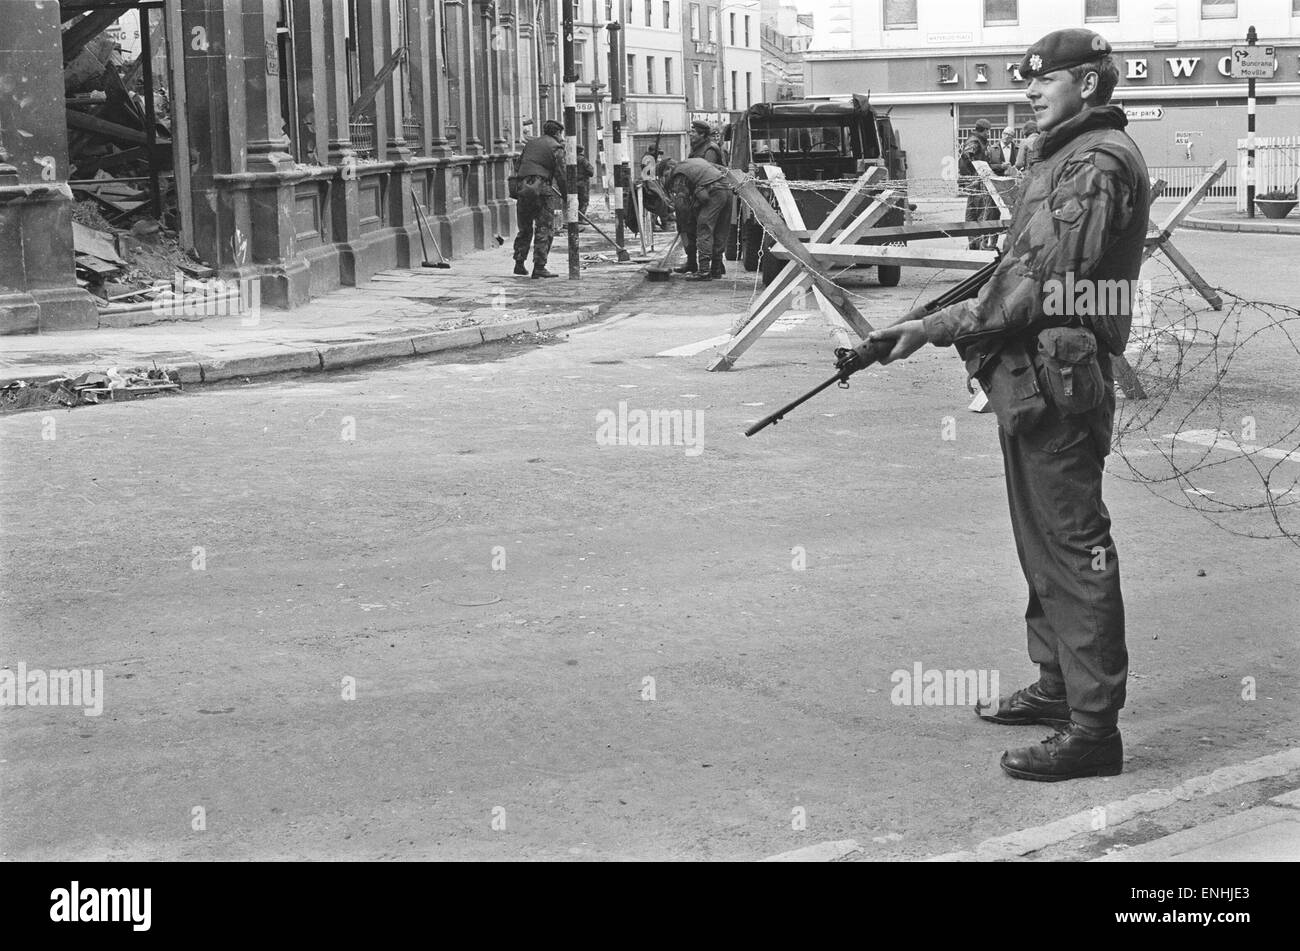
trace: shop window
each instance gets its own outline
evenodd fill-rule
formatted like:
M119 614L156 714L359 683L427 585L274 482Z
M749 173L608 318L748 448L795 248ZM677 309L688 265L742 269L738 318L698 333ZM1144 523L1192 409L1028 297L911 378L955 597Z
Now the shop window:
M918 24L917 15L917 0L885 0L884 7L884 29L916 29Z
M1201 0L1201 19L1231 19L1237 17L1237 0Z
M1018 21L1018 0L984 0L984 26L1016 25Z
M1118 21L1118 10L1119 0L1085 0L1085 22L1102 21Z

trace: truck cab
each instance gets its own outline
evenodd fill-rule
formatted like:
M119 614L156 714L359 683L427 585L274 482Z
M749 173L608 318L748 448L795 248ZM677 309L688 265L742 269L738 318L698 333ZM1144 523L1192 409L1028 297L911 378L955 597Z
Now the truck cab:
M907 177L906 153L901 149L898 135L888 115L878 113L870 106L869 95L852 94L753 104L731 127L731 167L754 174L760 165L777 165L788 181L795 183L792 192L808 230L817 228L844 195L848 185L871 166L881 166L896 189ZM773 242L743 204L738 211L731 258L739 257L748 271L762 267L765 285L779 272L784 262L762 254ZM905 222L907 205L905 197L876 224L877 228L901 225ZM881 285L896 286L902 273L898 267L882 266L877 269ZM827 182L823 189L806 183ZM867 190L867 195L878 194L881 188ZM869 237L858 242L870 244Z

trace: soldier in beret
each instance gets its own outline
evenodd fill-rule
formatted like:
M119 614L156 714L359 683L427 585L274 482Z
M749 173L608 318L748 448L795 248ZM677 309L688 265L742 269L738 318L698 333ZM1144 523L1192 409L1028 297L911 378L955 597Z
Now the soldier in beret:
M689 158L700 158L718 165L725 165L725 160L719 147L712 139L712 127L706 122L697 120L692 122L688 133L690 146Z
M564 200L566 187L563 135L564 125L552 118L543 124L543 135L527 140L520 155L517 173L522 181L516 207L518 232L513 244L514 274L524 276L530 274L526 265L531 244L533 262L532 279L553 278L559 276L546 267L554 236L554 213L558 206L557 200Z
M1127 133L1124 111L1108 103L1119 76L1107 40L1087 29L1066 29L1048 34L1029 48L1020 67L1040 132L1010 227L1004 256L977 298L872 333L870 339L894 342L885 363L905 358L924 345L957 346L997 412L1014 536L1028 591L1026 618L1029 657L1039 668L1038 682L976 710L985 721L1013 725L1048 724L1059 731L1041 743L1003 753L1001 767L1014 778L1051 781L1121 773L1124 751L1116 721L1126 698L1127 660L1124 611L1116 553L1101 490L1104 464L1111 442L1115 401L1110 355L1124 353L1131 320L1131 295L1121 295L1115 306L1094 306L1081 297L1059 306L1059 285L1071 274L1079 289L1104 281L1133 283L1139 275L1148 220L1149 180L1143 156ZM1011 380L1016 367L1033 371ZM1057 305L1050 305L1052 287L1058 288Z

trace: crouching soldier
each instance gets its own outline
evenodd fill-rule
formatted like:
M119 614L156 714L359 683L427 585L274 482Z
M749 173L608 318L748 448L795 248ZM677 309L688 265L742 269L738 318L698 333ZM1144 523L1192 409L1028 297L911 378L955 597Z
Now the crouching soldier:
M517 204L517 220L519 231L513 244L514 275L528 275L526 263L530 243L533 255L532 278L551 278L559 276L548 270L546 265L554 234L553 217L558 202L565 194L563 125L555 120L548 120L544 123L542 136L528 140L520 155L518 173L520 180Z
M730 227L732 210L732 194L723 169L714 163L698 158L688 158L677 164L670 180L670 191L678 208L686 207L693 218L697 270L687 275L687 280L708 280L718 278L724 275L723 256L726 239ZM688 268L692 262L690 256L691 246L687 240Z

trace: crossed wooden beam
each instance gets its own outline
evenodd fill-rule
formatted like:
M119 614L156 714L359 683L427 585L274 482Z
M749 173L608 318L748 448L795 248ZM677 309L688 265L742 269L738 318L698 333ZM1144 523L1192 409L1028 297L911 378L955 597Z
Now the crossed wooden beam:
M992 251L961 249L931 249L855 243L865 237L880 241L993 234L1006 231L1012 213L996 186L988 163L975 162L976 170L1000 217L995 221L908 225L886 228L873 227L903 195L893 188L880 191L858 212L869 188L885 176L884 170L875 166L862 174L818 228L808 230L787 181L778 166L761 165L759 171L769 184L781 213L775 212L753 181L730 169L727 178L764 229L773 235L776 245L768 252L788 262L751 305L748 318L709 367L709 371L730 370L742 354L781 316L795 298L809 289L839 346L852 346L849 330L864 340L873 328L847 294L826 274L826 265L881 264L977 270L993 259ZM1222 309L1222 300L1173 244L1172 233L1225 171L1228 163L1221 160L1159 226L1152 224L1144 246L1144 261L1159 249L1215 309ZM1116 380L1127 397L1140 400L1148 395L1124 355L1113 355L1112 366ZM1159 179L1152 182L1151 205L1160 196L1166 183Z

